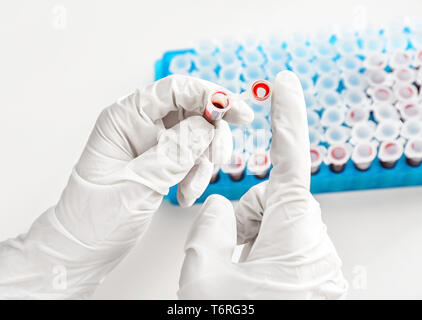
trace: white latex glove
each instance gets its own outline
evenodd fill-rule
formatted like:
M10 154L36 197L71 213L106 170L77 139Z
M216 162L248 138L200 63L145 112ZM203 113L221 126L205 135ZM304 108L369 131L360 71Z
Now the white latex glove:
M87 298L102 280L127 254L147 228L153 213L157 210L169 187L179 183L179 200L183 206L191 205L202 193L210 181L213 169L208 152L212 148L215 161L223 161L230 156L232 139L227 122L222 120L213 126L202 117L209 92L220 88L209 82L183 76L170 76L154 83L122 99L102 112L82 154L57 205L46 212L35 221L28 233L7 241L0 243L0 298ZM223 119L233 123L242 124L253 120L253 111L241 101L236 101Z
M341 262L322 222L319 205L310 193L310 157L306 110L303 94L299 80L294 74L288 71L282 71L277 77L273 86L271 115L272 131L271 158L273 165L268 181L255 186L244 195L235 211L230 201L221 196L214 195L209 197L203 206L197 219L192 228L186 244L186 255L181 274L178 296L183 299L330 299L343 297L347 290L347 284L341 272ZM236 237L238 244L250 243L249 251L242 252L243 258L241 263L232 263L233 251L236 245Z

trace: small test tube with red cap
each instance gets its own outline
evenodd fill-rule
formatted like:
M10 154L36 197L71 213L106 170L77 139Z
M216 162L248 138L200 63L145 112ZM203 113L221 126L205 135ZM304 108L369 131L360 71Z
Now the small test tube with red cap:
M422 161L422 137L418 137L418 138L409 139L404 150L405 155L407 164L414 167L419 166Z
M228 174L233 181L240 181L244 176L245 169L248 156L245 152L233 152L230 162L222 166L222 171Z
M254 175L259 179L264 179L268 174L271 164L269 151L263 151L261 152L257 152L251 155L251 156L248 160L247 167L248 171Z
M326 148L322 146L311 146L310 150L311 162L311 174L313 175L319 172L321 164L325 157L327 152Z
M403 152L403 142L400 140L393 140L389 141L385 141L380 145L378 157L380 161L381 166L387 169L389 169L393 168L398 160L402 156Z
M223 118L224 114L231 108L232 100L237 98L239 99L252 101L255 104L262 104L269 103L271 96L272 92L271 85L268 81L264 80L257 80L251 84L249 89L240 94L230 94L221 90L218 90L210 94L207 103L205 107L204 116L208 121L212 123Z
M216 91L209 95L208 101L204 112L204 116L207 121L212 122L222 119L224 115L231 107L231 102L228 93L221 91Z
M327 151L326 162L330 167L331 171L338 173L342 172L345 168L346 164L350 157L352 148L350 144L346 143L343 143L335 145L331 145Z

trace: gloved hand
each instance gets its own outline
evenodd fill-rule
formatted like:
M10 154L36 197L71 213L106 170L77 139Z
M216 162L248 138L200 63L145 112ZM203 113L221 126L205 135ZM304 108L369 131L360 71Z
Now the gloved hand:
M210 181L213 169L212 161L224 161L230 156L232 139L227 122L242 124L253 121L253 111L241 100L232 102L232 107L225 115L224 119L212 125L202 117L209 93L220 88L209 82L183 76L170 76L154 83L106 108L99 117L82 155L74 169L58 204L39 217L25 235L0 243L0 298L87 298L102 280L126 255L146 229L153 213L157 210L169 187L179 183L178 198L181 205L190 206L202 193Z
M306 110L303 94L300 83L296 76L288 71L282 71L277 77L273 86L271 114L272 140L270 155L273 166L268 181L259 184L249 190L241 199L235 211L230 201L221 196L214 195L209 197L203 206L192 228L186 244L186 254L180 279L179 299L326 299L343 297L347 289L347 284L341 272L341 262L322 222L319 205L310 193L310 157ZM237 244L250 244L242 254L242 262L232 264L232 256L237 237Z

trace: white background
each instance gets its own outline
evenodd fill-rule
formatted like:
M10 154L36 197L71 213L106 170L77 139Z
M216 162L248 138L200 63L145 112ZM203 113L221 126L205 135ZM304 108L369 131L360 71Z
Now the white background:
M0 240L25 232L36 217L58 200L72 167L77 160L95 120L101 109L120 97L153 80L153 63L165 50L189 47L194 39L258 30L262 32L273 31L289 33L293 30L312 30L317 27L352 23L354 9L362 3L358 1L285 1L281 0L241 1L214 0L210 1L191 0L175 1L89 1L3 0L0 4L0 178ZM407 188L362 192L318 195L329 231L344 262L344 271L351 284L350 298L422 298L422 200L422 188ZM198 206L185 210L165 203L154 219L148 234L127 259L113 271L98 290L94 298L174 298L183 254L183 243ZM364 1L371 22L381 23L422 12L422 1L418 0L384 1ZM367 281L361 281L367 274Z

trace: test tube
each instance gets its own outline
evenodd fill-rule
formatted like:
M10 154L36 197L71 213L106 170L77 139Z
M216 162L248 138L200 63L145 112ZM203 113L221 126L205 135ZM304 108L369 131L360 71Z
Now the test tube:
M265 151L263 152L259 152L252 154L252 156L248 159L247 166L248 171L254 175L259 179L264 179L268 174L271 164L269 151Z
M339 67L341 71L348 72L355 72L359 71L362 67L362 60L361 60L355 56L347 55L349 56L343 56L339 59L337 60L337 64Z
M217 61L215 57L210 54L200 54L192 56L193 61L197 69L201 71L208 70L212 71L216 68L217 64Z
M222 171L228 174L233 181L237 181L241 180L244 176L245 166L246 168L246 162L248 157L246 153L242 152L233 152L231 159L229 163L222 166Z
M414 138L409 140L406 145L404 151L404 153L406 157L406 161L409 165L414 167L419 166L422 161L422 138L418 137L420 138Z
M245 91L241 94L241 98L245 100L250 100L255 104L261 104L261 105L270 103L272 92L272 87L271 83L265 80L255 80L251 82L250 83L246 91Z
M211 123L215 122L217 120L221 119L224 115L231 107L229 95L225 92L221 91L217 91L210 94L205 108L204 114L204 118Z
M365 171L369 169L373 160L375 159L377 152L377 143L373 141L371 142L361 142L356 145L353 150L351 158L354 163L355 168L361 171Z
M210 180L210 184L215 183L219 180L219 176L220 166L215 164L214 166L212 175Z
M416 79L416 71L413 69L406 67L400 67L395 69L393 73L393 77L395 81L396 84L409 84L413 83Z
M412 62L412 57L410 53L405 51L402 51L398 50L400 51L395 51L390 55L389 60L389 65L393 70L397 68L409 68Z
M414 119L422 119L422 105L415 102L408 102L410 103L398 101L400 102L397 102L396 107L400 112L401 117L403 120Z
M349 128L342 126L333 126L331 127L330 127L326 130L324 135L324 139L328 144L332 145L344 143L349 140L351 131L350 128Z
M351 138L350 140L351 144L356 145L363 142L367 142L372 141L375 133L376 128L376 124L372 121L365 121L363 122L358 123L352 128L351 133Z
M407 139L422 137L422 120L412 119L410 120L405 121L401 128L401 136Z
M368 82L366 78L362 73L358 72L345 72L342 74L342 78L344 85L347 89L351 89L364 90L368 86Z
M320 119L319 115L315 111L309 110L308 109L307 116L308 121L308 125L311 129L311 127L319 127L320 125Z
M344 106L344 103L339 94L335 91L320 91L317 96L318 101L320 105L326 108L336 107L340 107Z
M389 169L393 168L398 160L402 156L403 152L403 144L401 141L397 140L393 140L389 141L385 141L381 143L379 150L378 157L379 157L381 166L387 169Z
M386 120L384 121L379 123L375 131L375 138L380 142L393 140L397 138L400 132L401 124L401 122L396 120L397 121L391 120Z
M331 108L326 108L323 112L320 122L322 126L327 127L337 126L341 125L344 121L345 120L345 116L346 108L342 107L333 107Z
M316 73L314 68L313 65L306 61L294 61L290 63L290 65L293 71L300 77L306 77L312 79L315 74Z
M416 101L418 98L418 91L416 87L414 85L410 84L398 84L394 86L394 91L396 96L399 101L412 102Z
M366 58L363 62L363 66L367 69L384 69L387 65L387 57L384 53L378 52L372 52L368 54Z
M264 57L262 56L261 52L255 49L251 50L252 49L247 49L240 52L240 56L246 66L258 66L262 65L264 61Z
M220 51L217 56L217 59L219 63L222 68L229 67L236 67L236 68L240 66L240 61L238 58L238 57L235 52L227 51Z
M265 78L265 74L262 68L258 66L254 65L250 65L245 67L242 69L242 74L244 79L246 83L250 83L256 80L257 79L261 79Z
M341 143L343 144L331 145L328 150L326 158L326 162L330 167L331 170L336 173L339 173L343 171L346 165L346 164L350 157L352 147L349 144L345 143Z
M192 55L189 53L185 54L181 54L176 56L170 61L169 70L172 74L189 74L192 64Z
M391 76L391 74L382 69L369 69L365 71L365 74L369 85L374 86L391 86L393 83L393 79Z
M382 122L386 120L399 120L399 115L396 108L393 105L389 104L376 104L372 106L374 118L378 122Z
M372 99L375 104L392 104L395 100L395 96L392 90L388 87L384 85L380 85L382 86L377 86L368 88L367 92L368 94Z
M316 69L318 74L331 74L338 73L338 67L334 61L330 58L323 57L319 57L312 62Z
M355 106L361 105L362 106L367 106L369 103L368 99L366 95L362 90L352 89L346 89L341 93L345 104L350 107Z
M321 164L326 155L327 151L325 147L321 146L311 146L310 150L311 160L311 174L313 175L319 172Z
M320 76L319 76L316 82L316 86L317 91L324 90L329 90L336 91L339 85L340 80L338 75L336 74L324 74Z
M320 143L322 136L322 129L317 128L313 127L310 127L308 133L309 131L309 135L310 145L317 145Z
M352 127L361 122L366 121L369 119L369 108L365 106L359 105L354 105L356 106L351 106L347 111L345 117L345 123L350 127Z

